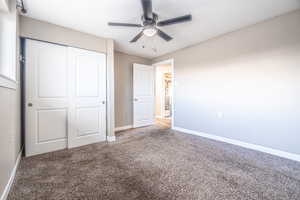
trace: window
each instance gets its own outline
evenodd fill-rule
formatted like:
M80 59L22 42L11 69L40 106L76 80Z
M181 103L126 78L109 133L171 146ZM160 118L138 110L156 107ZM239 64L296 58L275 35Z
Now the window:
M16 11L17 10L13 9L9 12L0 11L0 77L1 79L0 84L4 83L3 79L7 79L7 80L15 82L16 80L16 66L17 62L16 57L16 49L17 43L16 45L17 33L17 18Z

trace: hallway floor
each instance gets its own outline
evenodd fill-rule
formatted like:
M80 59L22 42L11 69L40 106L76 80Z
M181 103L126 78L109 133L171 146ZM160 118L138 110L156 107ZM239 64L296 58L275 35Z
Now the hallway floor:
M168 128L172 127L171 126L171 118L157 118L155 119L156 123L156 124L167 127Z
M284 159L267 154L246 149L236 146L178 132L159 126L154 126L119 132L117 136L117 141L112 143L100 143L67 150L59 151L22 159L16 177L13 187L7 199L29 200L40 199L73 199L135 200L194 200L198 199L205 200L231 200L235 199L252 200L279 200L283 199L290 200L300 200L300 163Z

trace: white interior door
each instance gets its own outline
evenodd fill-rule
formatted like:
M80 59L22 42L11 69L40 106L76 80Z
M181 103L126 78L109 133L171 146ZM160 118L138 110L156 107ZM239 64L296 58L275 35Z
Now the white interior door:
M70 148L106 140L106 55L85 50L72 48L69 47L68 54L69 65L70 95L70 103L71 117L69 127L68 147Z
M28 156L53 151L66 148L67 144L67 139L68 123L70 111L68 105L69 100L68 89L68 77L67 54L67 47L30 40L26 40L26 121L26 155Z
M134 127L138 127L150 125L154 124L154 106L155 100L154 102L155 94L154 88L155 86L155 81L154 77L155 73L154 68L153 66L144 65L140 64L134 64L133 67L133 110L133 125Z
M49 152L98 142L106 139L106 55L84 50L32 40L26 40L26 68L25 72L26 80L26 156Z

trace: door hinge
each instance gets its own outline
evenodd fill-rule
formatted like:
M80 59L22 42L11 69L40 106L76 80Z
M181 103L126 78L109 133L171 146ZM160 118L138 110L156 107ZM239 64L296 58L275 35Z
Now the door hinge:
M25 63L25 57L22 55L19 56L19 61L23 63Z

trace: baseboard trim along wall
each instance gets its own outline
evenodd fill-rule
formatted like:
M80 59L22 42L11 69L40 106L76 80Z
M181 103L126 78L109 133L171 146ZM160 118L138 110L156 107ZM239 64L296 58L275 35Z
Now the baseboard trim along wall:
M300 162L300 155L286 152L284 151L274 149L267 147L262 146L248 143L237 140L231 139L226 138L209 134L195 131L183 128L177 127L173 127L174 130L185 133L189 134L203 137L231 144L240 146L246 148L259 151L277 156L289 159Z
M116 137L114 136L107 136L107 140L108 142L112 142L116 141Z
M126 125L128 126L117 127L116 126L115 131L120 131L127 130L133 128L133 125Z
M15 163L15 165L12 171L8 182L4 190L2 196L1 194L0 200L6 200L10 191L11 188L14 181L17 170L22 156L22 149L19 153L19 154Z

